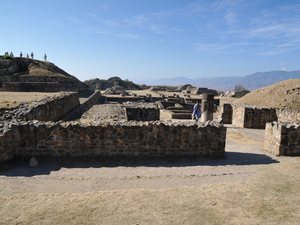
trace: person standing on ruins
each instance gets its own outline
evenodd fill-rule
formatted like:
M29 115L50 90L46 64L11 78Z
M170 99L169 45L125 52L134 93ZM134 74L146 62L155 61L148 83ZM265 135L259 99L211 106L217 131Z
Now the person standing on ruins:
M31 57L33 60L34 56L33 52L31 52L31 53Z
M44 54L44 61L47 61L47 56L48 55Z
M194 118L197 123L200 117L201 117L202 111L202 106L200 105L200 101L196 101L196 103L193 108L192 117L193 118Z

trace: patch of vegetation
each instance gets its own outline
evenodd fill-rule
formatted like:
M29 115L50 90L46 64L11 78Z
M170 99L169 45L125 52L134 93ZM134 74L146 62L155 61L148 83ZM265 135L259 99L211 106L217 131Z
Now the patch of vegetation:
M8 55L5 55L1 57L4 59L12 59L12 57Z
M246 89L246 88L241 85L235 85L234 90L232 90L236 92L235 96L236 98L240 98L244 96L249 93L250 93L250 91Z
M4 100L6 101L2 101L1 103L10 103L10 101Z

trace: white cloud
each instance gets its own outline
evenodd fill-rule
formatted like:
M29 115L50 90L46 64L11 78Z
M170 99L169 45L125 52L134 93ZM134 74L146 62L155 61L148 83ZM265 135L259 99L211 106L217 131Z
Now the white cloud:
M74 23L75 24L80 25L85 24L83 23L85 22L80 19L76 17L72 16L68 17L68 20Z
M93 13L89 13L88 15L95 18L99 18L98 17L97 15Z
M133 39L138 39L139 37L138 35L126 33L115 33L103 31L98 31L95 33L100 34L112 36L114 36L118 38Z
M109 26L115 27L119 27L121 25L119 23L114 20L101 20L101 22Z
M229 27L230 26L236 23L236 15L233 13L229 11L227 11L225 16L223 17L226 21L226 23Z
M283 66L282 71L286 71L288 70L284 67Z
M61 24L55 21L46 21L47 23L52 25L55 26L61 26Z
M238 46L245 46L249 44L245 43L237 43L225 44L216 43L212 44L196 44L196 49L200 51L207 52L213 52L211 53L219 52L223 52L224 50L228 50L233 49ZM236 50L238 51L242 50L240 49Z
M123 21L131 25L132 26L144 27L145 24L148 20L149 22L149 17L147 17L143 15L137 15L130 19L126 19Z
M273 50L275 51L269 51L258 53L253 54L256 55L272 55L281 54L285 51L280 50L282 51L278 50Z

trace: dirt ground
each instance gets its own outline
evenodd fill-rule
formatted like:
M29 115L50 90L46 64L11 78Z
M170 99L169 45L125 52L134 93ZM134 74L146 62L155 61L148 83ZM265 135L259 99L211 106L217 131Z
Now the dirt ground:
M39 101L47 97L48 96L53 96L61 94L57 92L53 93L32 92L0 92L0 108L13 108L18 106L22 103L26 103L35 101Z
M144 158L84 158L70 159L66 158L52 159L38 159L40 166L33 168L28 167L29 160L20 160L7 164L2 164L0 175L0 208L1 224L298 224L300 217L300 196L298 192L300 166L298 157L277 157L262 150L264 130L245 129L228 126L226 146L226 157L221 159L186 157Z
M200 158L196 157L132 158L105 158L101 157L87 158L67 158L49 159L37 158L40 166L33 168L28 167L29 158L0 164L0 224L141 224L270 224L299 224L300 218L300 197L299 193L300 171L300 157L277 157L263 150L262 145L264 138L264 130L238 128L227 124L228 129L226 143L226 157L219 159Z

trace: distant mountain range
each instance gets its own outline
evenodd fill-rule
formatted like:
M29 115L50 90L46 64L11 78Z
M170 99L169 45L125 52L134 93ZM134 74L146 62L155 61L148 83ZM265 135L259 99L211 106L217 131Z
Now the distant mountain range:
M142 81L137 83L151 85L158 85L179 86L185 84L190 84L197 87L206 87L210 89L214 89L220 91L233 90L235 85L241 85L247 89L251 91L267 86L271 85L284 80L293 79L300 79L300 70L295 71L277 71L263 72L259 72L249 75L241 77L237 76L223 77L211 77L191 79L184 77L168 78L164 78L152 81Z

